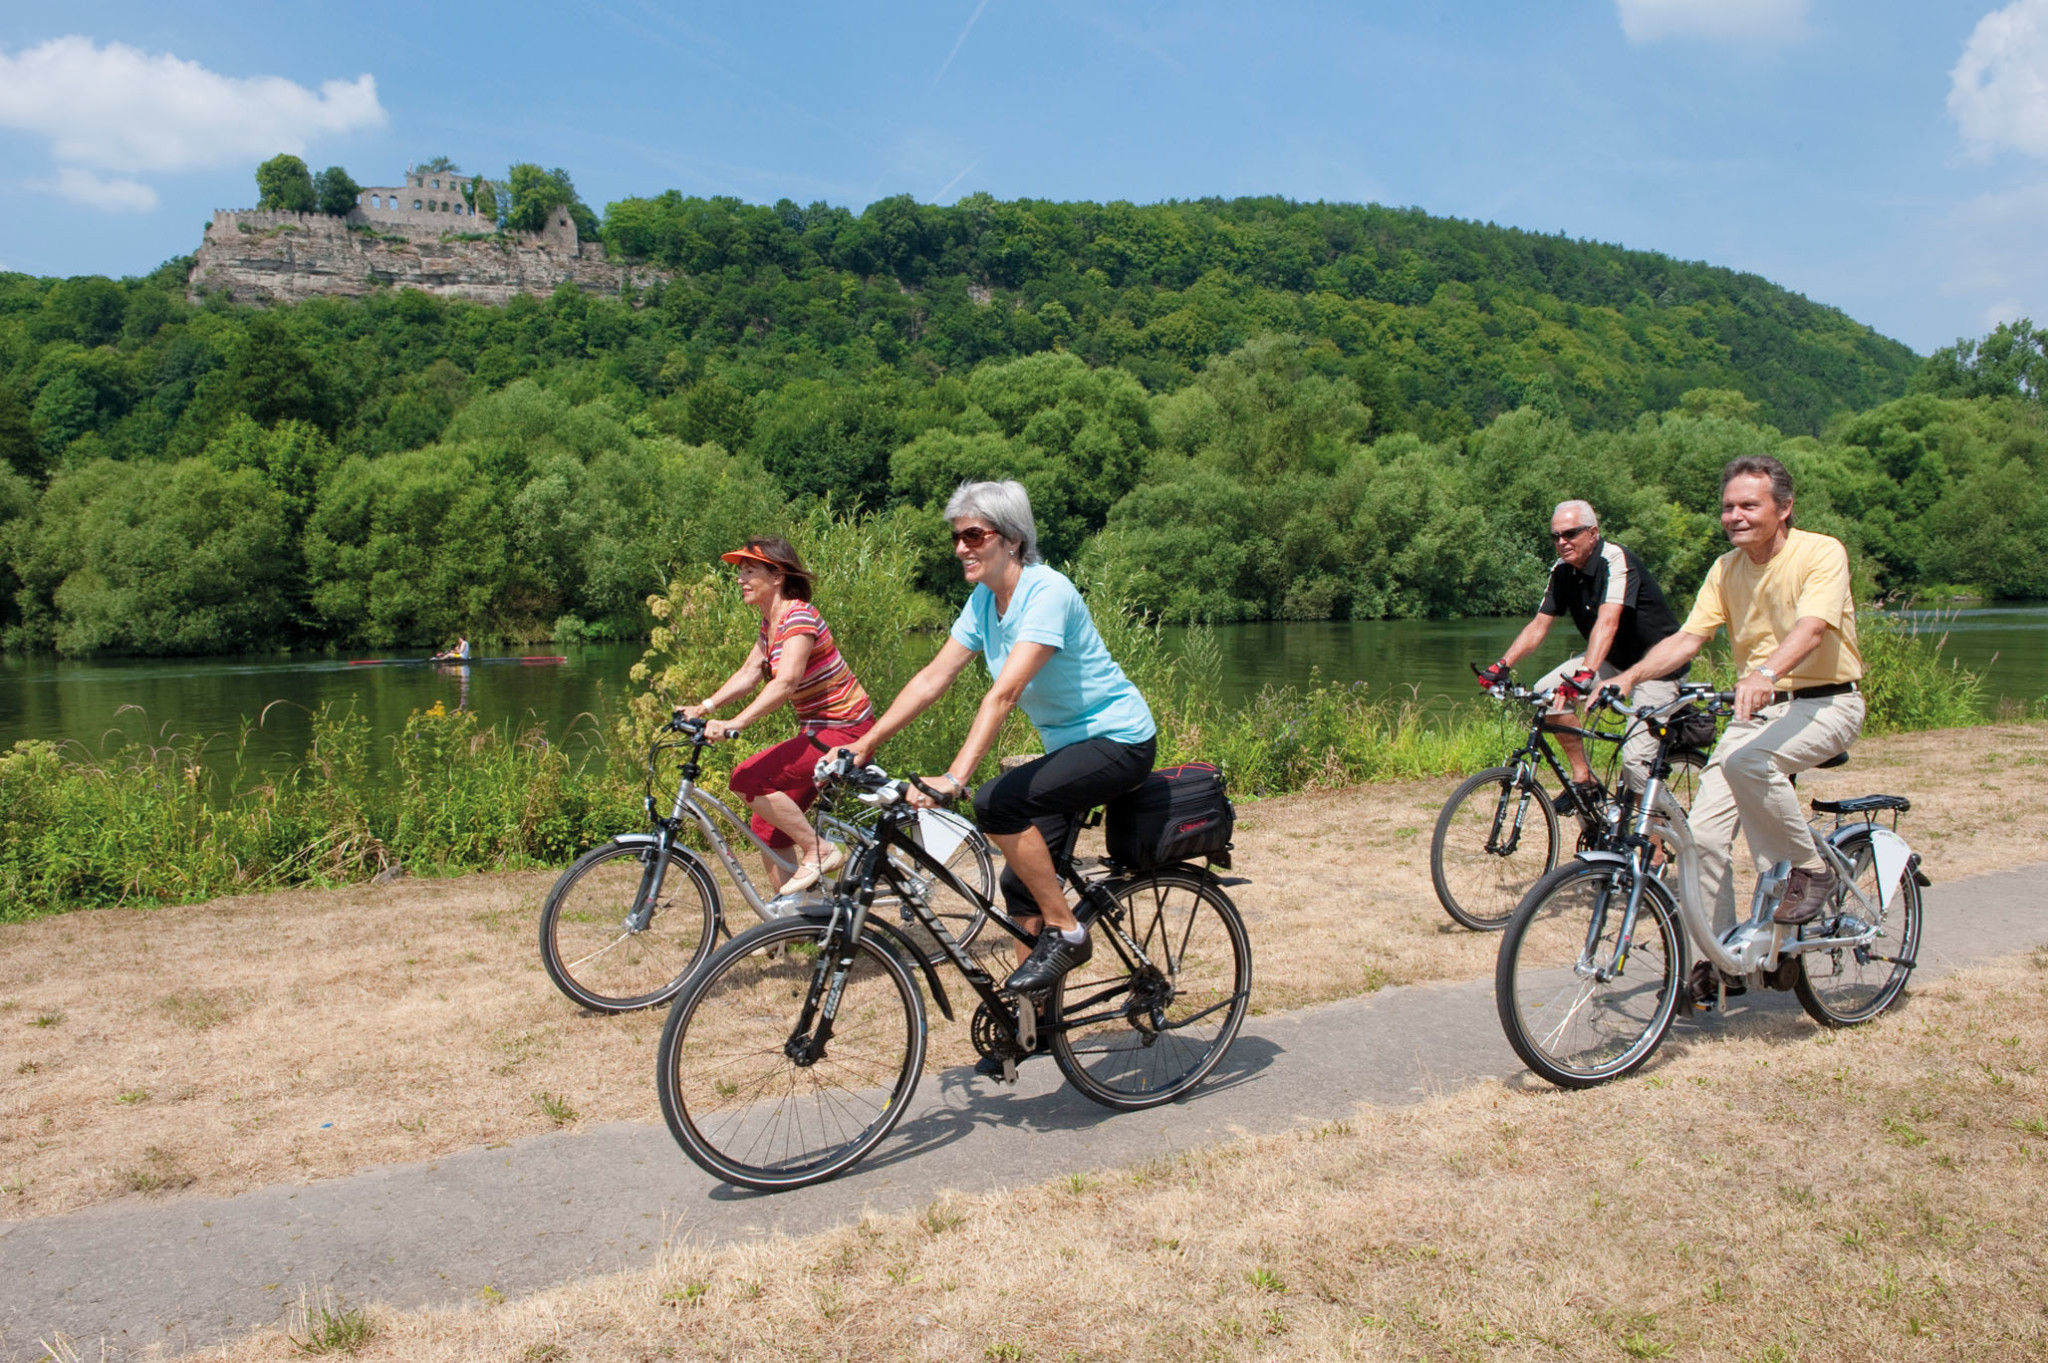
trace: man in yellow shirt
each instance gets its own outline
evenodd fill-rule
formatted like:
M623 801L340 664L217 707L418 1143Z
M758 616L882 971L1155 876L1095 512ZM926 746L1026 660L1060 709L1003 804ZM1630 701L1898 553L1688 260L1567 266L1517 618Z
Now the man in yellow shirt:
M1774 918L1783 925L1810 922L1825 910L1836 887L1834 875L1817 851L1789 777L1844 751L1859 733L1866 713L1847 550L1836 538L1793 528L1793 482L1787 469L1773 457L1736 458L1723 471L1721 523L1734 548L1713 564L1684 625L1614 680L1624 695L1642 678L1665 675L1693 658L1720 627L1728 628L1737 672L1735 713L1702 776L1689 821L1700 857L1702 895L1713 908L1713 929L1723 936L1736 922L1729 866L1738 820L1760 869L1788 859L1794 868Z

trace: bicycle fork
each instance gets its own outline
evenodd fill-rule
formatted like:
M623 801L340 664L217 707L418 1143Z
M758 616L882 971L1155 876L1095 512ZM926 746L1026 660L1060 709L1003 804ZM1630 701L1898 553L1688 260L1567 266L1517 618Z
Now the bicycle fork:
M1510 785L1504 787L1494 815L1485 849L1486 853L1504 857L1513 855L1518 847L1531 797L1530 787L1523 772L1518 771ZM1518 794L1512 824L1508 823L1507 813L1512 791ZM1507 828L1507 838L1503 843L1502 834L1504 824Z
M1615 882L1610 877L1598 892L1581 955L1582 969L1590 967L1595 980L1604 984L1620 977L1625 971L1643 896L1646 891L1643 847L1632 848L1628 897L1623 910L1624 914L1612 956L1604 966L1596 960Z

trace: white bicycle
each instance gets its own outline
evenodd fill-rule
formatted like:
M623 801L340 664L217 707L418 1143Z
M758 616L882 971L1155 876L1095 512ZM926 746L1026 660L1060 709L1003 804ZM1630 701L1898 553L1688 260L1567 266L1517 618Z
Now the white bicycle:
M1874 1019L1898 998L1916 964L1922 922L1919 857L1896 832L1897 816L1911 808L1906 797L1881 794L1812 803L1815 813L1835 820L1825 832L1816 825L1816 845L1838 878L1834 901L1815 921L1794 928L1771 921L1792 868L1782 861L1758 879L1749 920L1717 937L1700 894L1697 852L1683 810L1667 788L1674 713L1689 701L1719 713L1731 711L1734 697L1705 686L1682 686L1677 699L1663 706L1628 707L1609 690L1600 701L1654 733L1661 747L1629 834L1620 850L1587 850L1532 885L1504 931L1496 971L1496 1008L1510 1044L1531 1070L1561 1087L1588 1087L1630 1074L1655 1054L1680 1007L1695 1003L1688 986L1689 945L1718 972L1715 1002L1724 1002L1732 982L1793 990L1808 1013L1826 1027L1852 1026Z

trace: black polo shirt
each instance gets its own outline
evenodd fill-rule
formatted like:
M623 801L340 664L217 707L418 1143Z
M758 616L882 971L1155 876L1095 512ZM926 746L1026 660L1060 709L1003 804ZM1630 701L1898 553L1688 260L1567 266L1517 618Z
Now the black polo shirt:
M1679 623L1656 583L1633 552L1603 537L1597 543L1584 571L1560 559L1553 565L1538 613L1550 616L1570 615L1582 636L1589 637L1601 606L1620 603L1623 611L1606 660L1617 670L1625 670L1639 661L1655 644L1679 630ZM1686 666L1669 674L1670 679L1685 675Z

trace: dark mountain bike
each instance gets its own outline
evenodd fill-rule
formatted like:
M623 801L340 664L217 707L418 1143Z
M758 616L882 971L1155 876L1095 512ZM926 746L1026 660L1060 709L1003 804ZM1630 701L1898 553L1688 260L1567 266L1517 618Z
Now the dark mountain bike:
M1501 931L1532 884L1557 866L1561 847L1560 815L1577 821L1576 847L1581 850L1614 846L1625 832L1633 801L1615 765L1625 732L1597 730L1551 715L1553 696L1505 680L1487 690L1497 701L1529 708L1529 727L1524 743L1501 764L1473 774L1456 789L1440 811L1431 840L1431 877L1439 902L1454 921L1474 931ZM1593 762L1598 793L1581 795L1550 739L1562 733L1613 749L1606 760ZM1706 756L1702 746L1675 747L1669 757L1673 772L1666 784L1682 807L1689 809ZM1554 797L1542 783L1541 772L1546 766L1560 790Z
M1252 956L1242 920L1214 873L1190 862L1138 873L1107 862L1101 876L1081 873L1068 847L1052 849L1059 872L1080 896L1075 913L1096 935L1095 955L1038 998L1011 997L932 910L921 876L975 906L989 923L1023 944L1034 936L907 835L917 813L903 803L909 784L841 758L830 777L880 809L872 841L850 857L827 906L744 932L716 953L675 998L658 1048L657 1089L670 1132L694 1161L716 1177L769 1191L817 1183L850 1168L884 1139L904 1115L924 1061L928 1034L924 989L949 1021L954 1008L936 970L893 914L873 910L885 892L897 896L922 934L935 940L981 1002L970 1025L974 1046L1013 1083L1017 1064L1045 1044L1069 1083L1095 1102L1124 1111L1164 1104L1193 1090L1221 1059L1242 1025L1252 981Z

